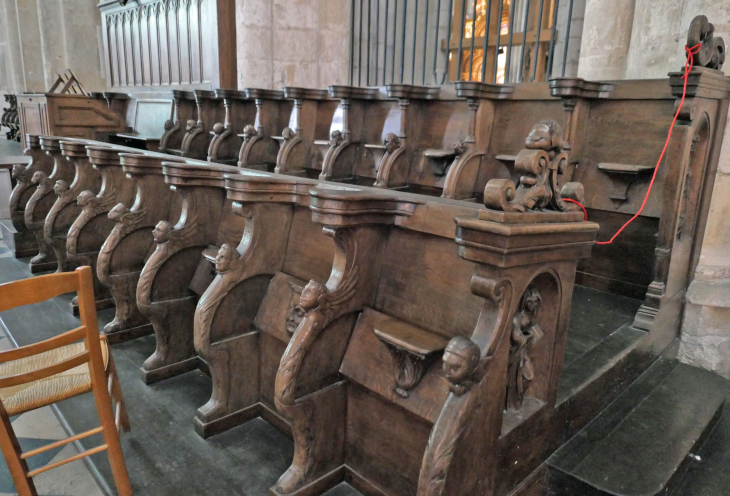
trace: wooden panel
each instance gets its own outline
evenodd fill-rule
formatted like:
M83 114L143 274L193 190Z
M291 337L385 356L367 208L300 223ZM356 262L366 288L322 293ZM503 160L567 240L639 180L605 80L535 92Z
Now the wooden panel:
M481 304L480 299L470 293L469 284L475 269L472 264L459 257L452 239L441 238L435 239L425 234L397 229L391 234L386 247L376 303L376 310L442 335L450 337L457 335L470 336L475 326ZM430 303L435 301L441 302L437 306Z
M229 9L227 3L214 0L144 0L121 8L117 3L106 2L100 6L103 16L105 60L111 88L165 85L195 87L210 89L221 87L235 87L235 51L226 46L222 48L223 54L219 61L218 16L219 3L224 7L220 14ZM235 48L235 32L224 41ZM218 68L222 62L226 68ZM230 19L222 19L224 24Z

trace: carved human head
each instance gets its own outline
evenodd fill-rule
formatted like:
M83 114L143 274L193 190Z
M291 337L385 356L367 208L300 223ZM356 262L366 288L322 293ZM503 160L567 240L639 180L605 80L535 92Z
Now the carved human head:
M123 203L119 203L108 212L108 218L113 221L117 222L121 221L122 218L128 211L127 207Z
M164 243L168 241L169 235L172 230L172 225L168 222L163 220L159 222L155 227L152 232L153 236L155 242L159 244Z
M41 171L36 171L33 175L31 180L33 184L36 184L41 182L46 175L46 174Z
M254 126L250 124L249 124L244 127L243 131L243 135L244 141L248 141L257 134L257 132Z
M534 315L542 305L542 298L540 294L537 289L533 288L528 288L525 292L522 298L521 307L523 309Z
M554 121L541 121L534 125L525 141L525 145L527 149L540 149L545 151L559 153L563 146L562 130L559 124Z
M331 132L330 139L330 145L332 146L336 146L341 142L342 138L342 132L339 130L334 130Z
M193 130L197 127L197 123L195 120L191 119L188 119L186 125L186 130L187 132L191 132Z
M90 200L95 197L94 193L88 190L85 190L80 193L77 198L77 204L81 206L85 206L89 204Z
M67 191L68 191L69 187L67 183L65 181L61 180L57 180L53 188L54 192L57 196L60 196Z
M462 155L466 152L468 148L467 145L464 140L460 140L456 141L453 147L454 152L458 155Z
M167 131L171 130L174 126L174 122L170 119L169 119L165 121L164 127L165 131Z
M319 297L327 292L327 289L325 285L314 280L310 280L308 284L304 288L301 294L300 299L299 306L306 311L312 310L318 306L318 301Z
M12 170L11 174L14 179L19 180L22 176L25 169L21 164L14 164L12 168Z
M394 133L387 133L384 139L384 143L385 147L387 153L392 153L399 147L400 143L399 137Z
M229 271L233 262L239 259L240 255L235 247L226 243L221 246L215 260L215 268L218 273L223 273Z
M295 132L289 127L285 127L282 131L282 136L285 140L289 140L293 138L295 134Z
M213 127L213 132L217 135L219 135L223 133L225 129L225 127L223 123L215 123Z
M459 384L468 378L473 372L479 362L480 350L476 344L467 338L460 336L456 336L450 340L445 350L442 358L443 364L443 372L448 381L454 384Z

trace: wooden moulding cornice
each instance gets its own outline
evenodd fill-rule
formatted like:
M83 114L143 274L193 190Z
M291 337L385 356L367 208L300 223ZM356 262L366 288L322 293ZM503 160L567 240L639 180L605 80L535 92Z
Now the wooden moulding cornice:
M437 99L440 93L441 87L437 86L422 86L403 84L390 84L385 86L389 98L393 98L411 100L417 99L424 100L430 100Z
M579 78L557 78L549 80L549 83L551 96L565 98L585 98L589 99L606 98L610 95L613 90L615 84L607 82L595 82L589 81Z
M516 88L512 85L505 85L491 84L474 81L457 81L455 85L457 96L461 98L480 99L508 99L514 92Z
M89 162L96 168L99 166L121 166L120 157L120 151L121 150L101 145L85 145L86 155L88 155Z
M64 155L70 158L87 158L87 151L86 146L88 145L84 142L78 141L72 141L64 139L59 142L60 149Z
M41 149L48 152L60 152L61 148L60 143L63 138L54 136L40 136L40 141Z
M215 187L224 188L225 184L225 174L237 174L241 170L234 166L217 165L201 162L199 164L193 163L171 162L163 161L163 172L165 176L165 182L173 186L194 186Z
M333 85L328 88L329 93L332 98L345 99L353 99L372 100L378 98L378 88L368 88L351 86Z
M413 199L408 199L395 196L376 194L369 191L358 190L354 188L334 187L325 184L321 184L310 190L310 206L313 221L325 225L335 227L346 227L358 225L395 225L397 217L408 217L412 215L418 205L426 202Z
M309 192L313 186L317 185L317 180L283 176L274 176L270 174L241 170L238 174L225 174L225 184L228 198L238 203L284 203L308 206L310 201Z
M221 99L241 100L245 100L249 98L245 91L241 91L224 89L215 89L214 92L216 98Z
M722 71L703 67L693 67L689 74L689 78L687 82L687 97L699 97L711 99L722 99L727 98L730 91L730 77L727 77ZM684 85L684 70L669 73L669 84L673 95L677 98L681 98Z
M195 95L193 91L177 90L171 90L172 95L173 99L177 101L186 100L195 101Z
M207 90L197 90L196 88L193 92L196 103L199 103L203 101L216 98L215 92Z
M169 161L169 158L163 156L147 155L131 152L129 153L119 153L119 159L125 173L135 175L163 175L163 167L162 165L164 161Z
M27 133L26 134L25 139L26 147L29 148L36 148L40 149L40 135L35 135Z
M290 99L315 100L326 100L330 98L328 90L324 89L319 89L296 87L285 87L284 92L285 98Z
M284 93L283 91L258 88L246 88L245 91L246 94L249 99L256 99L279 100L284 99Z
M485 263L504 268L530 264L589 257L599 227L597 223L583 221L583 212L539 212L521 213L508 218L508 213L489 210L480 210L478 218L457 217L456 241L459 246L459 254L465 259L481 263Z

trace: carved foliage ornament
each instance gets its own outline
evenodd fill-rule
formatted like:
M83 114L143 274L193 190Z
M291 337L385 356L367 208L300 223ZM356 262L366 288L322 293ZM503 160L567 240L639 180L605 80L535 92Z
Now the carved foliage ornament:
M568 155L563 151L562 130L555 121L542 121L533 127L525 142L525 148L516 156L515 169L522 174L517 188L509 179L493 179L488 182L484 192L484 203L489 208L510 212L523 212L531 210L541 210L549 206L555 211L571 211L581 208L571 202L565 202L564 197L583 203L583 185L576 182L569 182L560 188L560 178L566 171L568 163Z
M707 17L703 15L698 15L692 21L688 32L687 43L687 47L691 48L700 44L699 52L695 53L693 61L695 65L720 70L725 60L725 45L723 39L719 37L714 37L714 25L708 21Z

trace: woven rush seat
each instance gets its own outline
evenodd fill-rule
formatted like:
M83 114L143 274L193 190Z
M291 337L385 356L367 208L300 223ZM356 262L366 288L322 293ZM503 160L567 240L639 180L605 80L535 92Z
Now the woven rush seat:
M60 373L37 381L5 388L0 388L0 398L9 416L13 416L81 394L91 392L92 386L88 362ZM0 377L8 377L26 373L56 364L85 352L84 342L82 341L32 356L0 364ZM105 370L109 361L108 346L105 339L100 341Z

